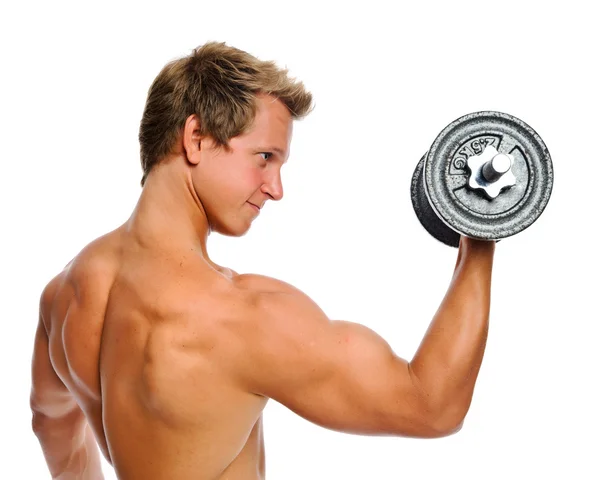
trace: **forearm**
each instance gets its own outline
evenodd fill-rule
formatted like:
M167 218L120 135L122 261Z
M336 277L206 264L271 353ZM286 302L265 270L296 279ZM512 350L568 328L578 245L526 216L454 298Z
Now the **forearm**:
M52 479L59 480L102 480L103 478L97 444L93 432L81 412L76 412L60 419L44 417L39 414L34 416L34 431L41 445Z
M470 404L477 376L481 365L487 337L489 316L492 266L495 246L493 242L478 242L462 239L459 254L453 278L446 295L433 319L428 331L410 364L411 372L427 403L428 407L442 425L458 425L465 416Z

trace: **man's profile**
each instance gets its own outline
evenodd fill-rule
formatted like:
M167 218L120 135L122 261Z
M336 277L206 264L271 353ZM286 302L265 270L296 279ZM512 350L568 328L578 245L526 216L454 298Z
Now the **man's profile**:
M487 335L494 243L462 238L452 282L416 354L410 362L398 357L383 339L362 324L332 320L305 294L283 281L255 274L241 274L212 262L207 251L207 236L212 232L243 237L267 201L282 199L281 169L290 154L293 121L309 114L313 97L283 69L223 43L211 42L166 65L150 86L139 133L143 190L134 211L124 224L88 244L42 291L33 358L31 402L34 428L53 478L102 479L98 448L121 479L263 479L265 475L262 411L270 397L308 420L326 428L358 434L439 437L458 431L468 410L483 354Z

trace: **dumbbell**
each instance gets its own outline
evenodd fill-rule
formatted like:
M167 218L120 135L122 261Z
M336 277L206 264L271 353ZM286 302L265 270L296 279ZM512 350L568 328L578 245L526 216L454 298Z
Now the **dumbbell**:
M533 224L545 209L551 194L553 183L553 169L551 157L546 146L539 135L523 121L506 113L491 111L482 111L465 115L455 120L440 132L427 152L419 161L412 177L411 188L411 198L414 210L420 222L430 235L449 246L458 247L461 235L484 240L497 241L516 234Z

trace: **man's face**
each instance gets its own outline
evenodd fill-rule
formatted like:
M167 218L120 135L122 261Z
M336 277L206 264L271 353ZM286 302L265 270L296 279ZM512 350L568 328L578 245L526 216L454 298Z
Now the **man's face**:
M288 110L280 100L268 95L260 95L257 99L257 112L252 126L249 131L230 140L230 150L215 148L211 140L202 142L199 162L192 171L192 178L195 190L205 210L211 230L230 236L240 236L245 234L267 200L280 200L284 194L281 179L281 168L288 158L292 134L292 119Z

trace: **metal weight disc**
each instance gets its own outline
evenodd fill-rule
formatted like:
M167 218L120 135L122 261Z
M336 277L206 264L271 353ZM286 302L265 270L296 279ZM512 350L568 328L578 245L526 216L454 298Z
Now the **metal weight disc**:
M424 189L432 209L443 222L453 230L469 237L487 240L497 240L511 236L527 228L541 215L549 200L553 183L553 168L548 150L541 138L532 128L516 117L501 112L483 111L466 115L449 124L437 137L425 157L424 164ZM514 185L510 186L491 199L480 191L469 187L470 172L467 162L472 158L482 154L486 147L493 147L499 154L508 154L512 160L512 171L516 180Z
M459 246L460 235L456 232L448 227L436 214L432 208L425 192L424 183L423 168L425 160L425 155L418 163L412 177L411 186L411 198L414 210L422 226L426 229L428 233L441 242L449 246L455 247Z

